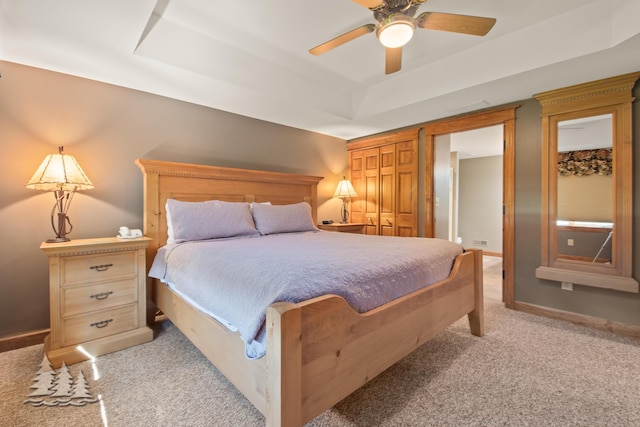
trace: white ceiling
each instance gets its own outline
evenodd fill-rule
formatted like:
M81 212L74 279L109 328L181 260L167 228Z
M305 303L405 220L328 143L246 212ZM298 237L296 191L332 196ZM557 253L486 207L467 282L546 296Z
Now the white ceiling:
M349 0L251 0L239 1L193 0L0 0L0 60L38 67L157 94L268 121L342 138L349 139L524 99L542 91L640 70L640 0L430 0L417 11L437 11L498 18L495 27L484 37L420 29L404 49L402 71L389 75L384 75L384 49L372 33L315 58L307 50L358 26L375 22L369 10Z
M496 125L492 126L468 131L454 133L449 136L450 152L456 152L459 160L482 157L503 155L504 151L503 140L504 142L504 125ZM438 138L435 142L438 143Z

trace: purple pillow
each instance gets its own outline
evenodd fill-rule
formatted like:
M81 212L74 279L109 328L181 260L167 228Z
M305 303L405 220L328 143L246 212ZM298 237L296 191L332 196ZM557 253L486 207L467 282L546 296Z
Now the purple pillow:
M200 202L185 202L172 199L168 199L166 204L168 231L168 243L177 243L187 241L260 235L254 223L250 208L250 204L245 202L227 202L215 200Z
M252 210L255 226L262 235L281 233L311 231L316 231L318 230L314 224L311 212L311 206L305 202L286 205L268 205L256 203L252 203Z

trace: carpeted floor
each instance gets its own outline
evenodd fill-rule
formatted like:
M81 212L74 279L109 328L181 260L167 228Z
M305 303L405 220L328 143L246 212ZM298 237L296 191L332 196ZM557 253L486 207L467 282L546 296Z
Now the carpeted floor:
M499 282L485 274L486 334L482 339L469 334L467 319L462 319L356 392L311 422L308 426L408 426L640 426L640 342L562 322L505 309L501 304ZM0 426L263 426L264 418L193 346L169 321L158 326L153 342L100 357L93 364L86 362L70 366L73 377L81 369L88 380L90 391L101 400L82 407L35 407L24 403L42 358L42 344L0 354ZM492 265L499 272L499 260L485 259L485 267Z
M502 301L502 257L488 256L484 255L483 258L483 273L484 295L484 300L498 301L498 302Z

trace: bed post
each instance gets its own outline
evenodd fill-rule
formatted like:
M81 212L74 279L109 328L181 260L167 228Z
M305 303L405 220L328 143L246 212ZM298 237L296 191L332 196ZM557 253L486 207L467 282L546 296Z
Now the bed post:
M300 427L302 423L301 374L302 357L301 350L301 309L290 303L275 303L267 308L267 346L266 350L267 364L266 403L266 426L271 427Z
M148 171L145 166L144 161L136 158L135 163L143 173L143 232L145 236L152 239L146 250L146 272L148 273L150 269L155 255L159 247L159 217L160 213L159 208L159 174ZM157 309L153 297L154 293L153 280L147 276L146 283L146 317L147 325L154 325Z
M468 249L472 251L474 256L474 305L475 309L468 313L470 328L472 334L480 337L484 335L484 318L483 295L483 251L479 249Z

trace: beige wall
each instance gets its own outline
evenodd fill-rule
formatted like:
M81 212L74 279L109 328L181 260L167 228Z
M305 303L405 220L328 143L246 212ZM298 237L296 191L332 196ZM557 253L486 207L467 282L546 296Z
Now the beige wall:
M120 224L139 229L142 225L142 175L134 163L135 158L145 158L325 176L319 187L319 219L339 219L340 201L331 198L336 185L346 170L346 144L344 140L253 119L141 92L57 73L0 61L0 148L0 218L2 241L0 263L0 338L30 331L49 328L49 304L47 258L39 249L40 242L54 236L49 217L54 200L52 194L26 189L25 185L47 154L57 152L58 145L63 145L67 154L74 155L96 187L75 196L69 213L74 229L70 235L72 239L116 235Z
M462 239L463 247L478 247L485 251L502 254L502 212L503 196L502 191L503 187L502 182L503 156L490 156L460 160L459 173L459 210L458 217L459 222L458 234ZM487 246L479 246L473 241L487 241Z

